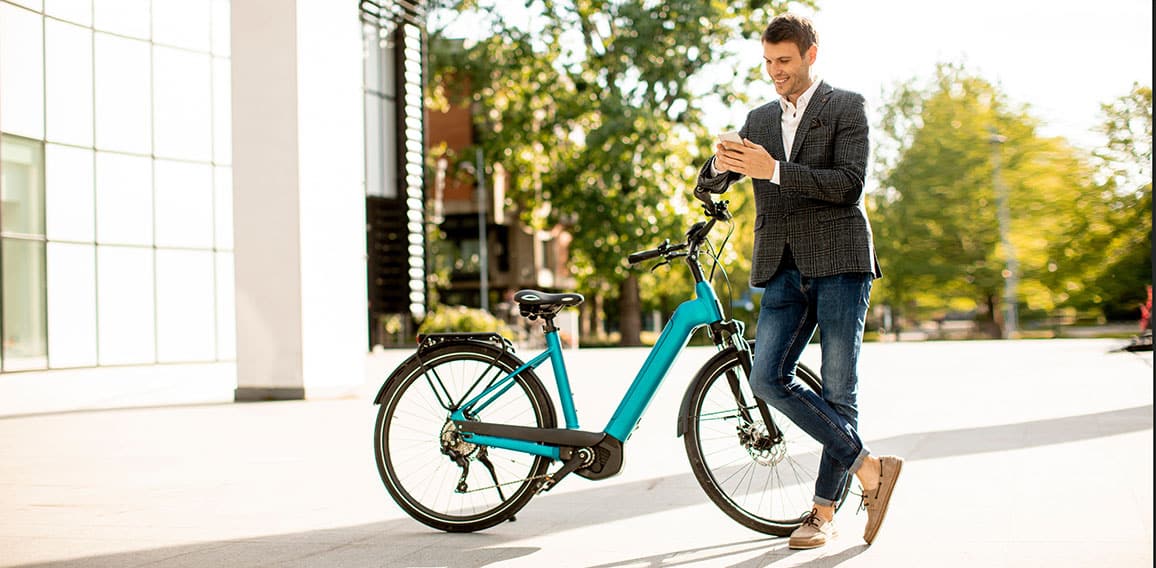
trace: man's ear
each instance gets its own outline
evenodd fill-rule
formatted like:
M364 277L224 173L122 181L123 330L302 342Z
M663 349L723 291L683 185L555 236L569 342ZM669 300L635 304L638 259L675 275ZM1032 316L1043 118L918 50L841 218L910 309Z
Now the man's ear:
M815 63L817 56L817 45L814 44L810 47L809 47L805 55L805 58L809 66Z

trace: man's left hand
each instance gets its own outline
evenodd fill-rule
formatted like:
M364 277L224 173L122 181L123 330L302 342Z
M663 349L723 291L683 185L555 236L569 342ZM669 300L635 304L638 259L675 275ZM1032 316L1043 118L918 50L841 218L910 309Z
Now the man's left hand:
M721 142L723 149L717 161L721 161L724 169L740 173L754 179L771 179L777 166L776 160L761 146L744 137L742 145L728 142Z

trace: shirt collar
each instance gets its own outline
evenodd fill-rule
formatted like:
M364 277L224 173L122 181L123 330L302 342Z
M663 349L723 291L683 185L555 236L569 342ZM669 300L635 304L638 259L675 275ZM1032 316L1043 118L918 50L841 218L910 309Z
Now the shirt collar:
M805 92L798 97L795 104L791 105L784 97L780 97L779 101L781 107L784 112L788 112L792 106L798 111L803 111L806 107L821 82L821 78L815 77L812 83Z

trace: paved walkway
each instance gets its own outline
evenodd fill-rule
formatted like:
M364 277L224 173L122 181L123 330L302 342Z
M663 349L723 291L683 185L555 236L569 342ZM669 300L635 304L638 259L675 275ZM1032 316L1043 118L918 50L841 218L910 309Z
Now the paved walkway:
M552 492L533 499L514 521L477 534L441 534L403 516L377 478L372 449L373 383L346 398L300 402L232 404L229 365L109 370L107 380L82 382L66 373L0 376L0 566L43 565L72 567L187 566L591 567L926 566L1151 566L1153 561L1153 354L1110 353L1120 340L1071 340L867 344L862 358L862 433L876 452L903 454L908 460L887 523L872 548L859 539L865 518L848 507L837 516L842 536L827 548L802 552L787 551L786 540L748 531L716 510L697 487L674 429L678 400L694 369L712 353L709 348L693 348L682 356L626 448L626 469L618 476L598 483L570 476ZM605 423L634 371L646 353L635 349L570 351L570 371L584 428L596 429ZM399 353L371 356L373 369L389 367ZM817 363L816 348L804 360Z

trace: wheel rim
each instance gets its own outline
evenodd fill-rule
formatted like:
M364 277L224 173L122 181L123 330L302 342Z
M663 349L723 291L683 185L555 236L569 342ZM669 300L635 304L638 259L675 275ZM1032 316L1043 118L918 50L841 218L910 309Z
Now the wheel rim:
M423 514L450 523L476 522L500 513L530 489L531 484L525 481L538 473L542 458L496 448L485 448L448 438L454 436L447 428L450 413L436 395L419 369L386 402L388 422L382 429L380 444L386 481L396 497ZM458 352L426 361L426 369L433 369L455 404L462 402L474 381L490 367L492 359L486 355ZM543 420L541 410L535 407L525 385L519 382L497 401L485 409L479 420L513 425L540 426ZM463 468L454 461L455 457L464 458L469 464L465 494L457 491ZM474 387L472 396L479 393L489 379L513 370L499 366L490 370L482 383ZM501 488L499 492L489 470L481 460L484 455L492 465ZM451 455L444 453L447 441Z

